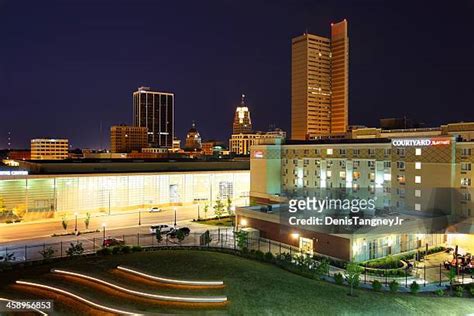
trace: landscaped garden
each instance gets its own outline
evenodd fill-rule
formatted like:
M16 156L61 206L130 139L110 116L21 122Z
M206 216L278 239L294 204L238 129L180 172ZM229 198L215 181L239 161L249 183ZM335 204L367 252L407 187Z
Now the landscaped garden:
M276 314L299 315L330 314L399 315L431 314L436 315L465 315L474 312L474 298L438 297L434 294L405 294L383 293L366 290L355 290L354 296L348 296L348 286L341 286L322 281L306 278L284 270L274 265L229 254L199 250L159 250L116 255L79 257L61 261L17 269L1 273L0 295L18 299L25 295L32 297L48 294L42 292L24 292L24 288L10 285L17 279L36 281L64 288L105 305L142 313L199 313L211 311L242 315ZM89 282L60 277L49 272L52 267L83 273L137 290L163 294L188 295L226 295L229 301L226 305L214 306L179 305L151 302L141 299L135 299L129 295L125 296L102 286L95 286ZM176 287L138 282L132 282L115 268L119 265L131 267L148 273L165 277L192 280L223 280L225 287L197 289ZM82 309L70 300L59 300L58 312L66 314L79 313ZM61 298L55 294L56 299Z

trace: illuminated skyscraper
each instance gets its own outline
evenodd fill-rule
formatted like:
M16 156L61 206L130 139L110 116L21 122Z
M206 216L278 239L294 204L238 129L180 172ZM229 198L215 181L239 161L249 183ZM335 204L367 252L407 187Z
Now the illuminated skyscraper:
M248 108L245 104L245 95L242 94L241 104L236 109L234 117L233 126L233 130L232 134L245 134L252 133L252 124L250 116L250 112Z
M151 147L164 147L171 148L174 136L174 94L170 93L151 91L151 89L147 87L140 87L137 91L133 93L133 125L136 126L148 128L148 145Z
M292 115L291 138L301 140L311 138L346 133L348 125L348 90L349 42L347 34L347 20L331 25L331 39L306 33L292 39Z

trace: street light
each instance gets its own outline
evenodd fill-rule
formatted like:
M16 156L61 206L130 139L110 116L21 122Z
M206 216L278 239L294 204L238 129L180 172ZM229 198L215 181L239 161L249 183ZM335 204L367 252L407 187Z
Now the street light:
M177 211L175 207L174 209L174 227L176 228L177 225L176 220L176 213Z
M75 227L74 232L75 230L75 235L79 234L78 233L78 221L77 223L78 217L78 213L76 212L74 213L75 217Z
M138 213L139 211L139 214L138 225L141 226L141 209L139 209Z
M103 234L103 241L105 241L106 235L106 224L104 223L102 224Z

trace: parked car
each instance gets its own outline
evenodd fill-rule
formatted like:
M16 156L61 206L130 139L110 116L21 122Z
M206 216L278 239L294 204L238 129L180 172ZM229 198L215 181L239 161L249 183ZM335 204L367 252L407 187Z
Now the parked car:
M153 207L148 211L151 213L157 212L161 212L162 210L162 209L157 207Z
M187 227L184 227L180 228L174 228L169 232L165 235L171 238L176 238L177 236L178 231L182 231L186 237L187 236L190 234L190 229Z
M154 225L150 226L150 233L152 234L156 234L158 230L159 230L161 234L165 234L170 232L170 231L174 228L170 226L165 224L156 224L158 225Z
M115 238L108 238L103 241L103 247L110 247L123 245L125 244L124 240Z

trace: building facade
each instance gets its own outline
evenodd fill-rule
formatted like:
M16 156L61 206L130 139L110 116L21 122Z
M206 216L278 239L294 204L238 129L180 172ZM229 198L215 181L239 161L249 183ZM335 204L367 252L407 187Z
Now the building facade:
M473 189L474 140L454 136L424 136L414 137L409 130L405 135L400 131L394 138L329 140L325 141L296 141L281 145L257 145L251 148L251 187L250 192L252 203L269 204L285 204L291 198L311 195L320 192L336 192L347 189L356 197L375 199L376 212L391 214L405 214L413 223L417 217L444 216L450 225L437 232L410 229L396 233L372 234L329 234L281 225L280 217L248 208L238 212L248 225L259 230L264 237L278 240L300 247L302 242L313 246L312 251L345 260L355 259L361 261L443 244L459 245L468 251L474 251L474 204L472 200ZM464 123L464 133L469 136L469 123ZM299 234L297 239L290 238L293 233Z
M260 132L244 134L235 134L231 135L231 139L229 141L229 152L240 155L250 155L251 146L261 143L280 143L284 141L286 137L286 133L280 129L276 129L265 133L264 132Z
M148 145L148 129L145 127L119 125L117 126L111 126L110 133L111 153L128 153L134 151L138 152L147 147Z
M234 115L233 126L233 130L232 134L247 134L252 133L252 123L248 106L245 103L245 95L242 95L242 97L241 104L237 107Z
M62 160L68 158L68 151L69 147L67 139L31 139L31 160Z
M331 25L331 38L323 37L306 33L292 39L292 61L291 130L291 138L297 140L309 139L334 134L345 134L348 128L348 112L349 44L347 32L347 20Z
M140 87L137 91L133 93L133 125L139 127L144 127L148 129L148 141L149 147L162 147L171 148L174 137L174 94L170 93L153 91L147 87Z
M188 131L186 136L185 147L184 149L187 151L200 151L202 146L201 141L201 137L199 132L196 128L194 121L191 128Z

